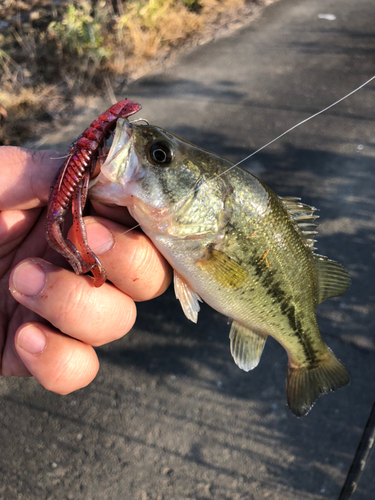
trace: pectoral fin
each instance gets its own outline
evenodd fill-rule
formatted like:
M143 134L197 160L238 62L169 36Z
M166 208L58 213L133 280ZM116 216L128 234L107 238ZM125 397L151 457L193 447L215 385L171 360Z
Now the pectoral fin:
M315 267L317 272L319 293L318 294L318 304L329 298L341 295L350 287L350 278L348 273L344 267L338 263L320 255L314 255Z
M230 339L230 350L236 364L243 370L247 372L255 368L259 363L264 347L267 338L234 321L233 322L231 328L229 337Z
M198 294L192 290L183 278L174 270L174 286L176 298L179 300L184 313L188 319L197 324L198 314L200 308L199 301L202 302L202 300Z
M225 253L209 247L206 250L206 254L204 258L196 262L199 267L212 279L221 285L231 290L237 289L244 285L248 277L248 273L233 259Z

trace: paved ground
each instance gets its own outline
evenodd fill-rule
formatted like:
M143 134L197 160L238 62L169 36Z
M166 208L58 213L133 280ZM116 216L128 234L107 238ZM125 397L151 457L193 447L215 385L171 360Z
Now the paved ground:
M197 327L186 321L171 290L155 301L140 305L137 325L125 339L98 350L102 368L95 382L85 389L63 398L45 391L32 381L1 380L0 473L0 498L6 500L20 499L111 499L115 500L260 499L314 500L337 498L375 396L375 283L374 260L375 220L374 128L375 88L374 82L350 98L268 148L245 164L281 195L295 195L321 209L319 251L343 263L353 276L352 288L342 297L319 306L319 320L325 339L351 372L352 385L320 399L307 418L296 420L286 408L284 390L286 359L283 349L270 339L259 367L248 375L240 371L231 360L228 344L228 327L224 317L204 306ZM375 5L367 0L284 0L267 8L258 20L231 36L197 48L168 69L134 83L124 94L144 105L143 116L193 142L238 161L291 126L335 101L375 74ZM375 457L367 467L354 499L361 500L375 498ZM80 130L65 129L60 140L46 138L51 147L64 146L86 126L92 115L79 124ZM334 20L319 18L319 14L335 14Z

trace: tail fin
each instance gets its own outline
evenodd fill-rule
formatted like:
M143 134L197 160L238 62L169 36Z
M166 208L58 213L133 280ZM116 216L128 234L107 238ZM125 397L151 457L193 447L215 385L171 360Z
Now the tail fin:
M307 414L320 394L324 394L346 385L350 382L350 377L345 367L335 356L328 347L326 354L319 360L318 364L311 367L305 367L293 368L288 366L286 386L287 401L290 409L297 417L301 417Z

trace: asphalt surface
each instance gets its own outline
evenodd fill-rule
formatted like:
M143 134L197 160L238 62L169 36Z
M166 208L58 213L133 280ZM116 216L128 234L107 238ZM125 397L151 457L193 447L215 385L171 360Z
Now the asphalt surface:
M102 364L98 378L87 388L65 397L49 393L30 380L0 380L1 407L0 446L0 499L111 499L115 500L262 499L337 499L375 396L375 280L374 261L375 217L374 128L375 86L373 82L353 96L279 140L244 164L280 195L296 196L320 209L319 252L344 264L352 276L352 286L345 295L318 306L318 319L325 340L351 372L352 385L320 398L310 413L304 419L297 419L287 410L284 389L287 358L283 349L270 338L258 368L247 374L237 368L230 357L227 320L204 305L197 326L186 320L171 290L158 299L140 305L136 326L124 339L97 350ZM375 74L375 4L367 0L283 0L266 8L258 19L236 33L196 48L183 56L172 66L133 83L120 97L128 97L143 104L141 116L201 146L238 161L300 121L336 101ZM97 102L89 117L85 113L59 136L44 137L44 146L65 148L95 116L106 109L108 102ZM361 500L375 499L375 457L371 458L353 499ZM319 14L334 14L335 19L320 18Z

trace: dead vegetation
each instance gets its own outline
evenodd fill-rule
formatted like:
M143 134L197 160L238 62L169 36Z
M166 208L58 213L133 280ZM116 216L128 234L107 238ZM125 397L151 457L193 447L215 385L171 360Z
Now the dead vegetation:
M170 51L201 33L209 24L214 25L243 9L246 0L117 0L111 2L99 0L69 2L65 0L52 2L45 0L3 0L0 30L0 144L19 144L43 130L39 125L66 116L71 110L74 97L79 94L95 94L107 92L109 84L122 85L139 74L139 70L152 59L166 57Z

